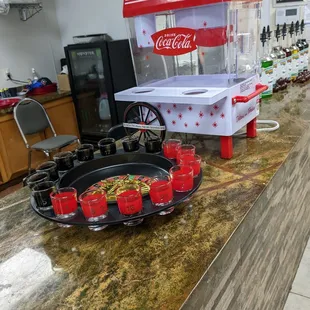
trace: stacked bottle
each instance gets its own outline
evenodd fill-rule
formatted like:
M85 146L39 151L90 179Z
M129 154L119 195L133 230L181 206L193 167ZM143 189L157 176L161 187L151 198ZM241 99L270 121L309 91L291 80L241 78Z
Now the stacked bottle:
M2 98L2 99L11 97L11 94L8 88L2 88L4 89L0 89L0 98Z
M310 80L310 71L308 70L309 54L309 45L303 36L304 30L304 19L301 22L291 23L288 30L285 22L281 31L279 23L277 26L273 37L269 27L264 27L260 38L262 43L261 74L261 81L264 85L268 85L268 89L262 94L262 98L270 97L274 93L286 89L291 82L303 83ZM275 44L272 44L273 39Z
M291 82L292 70L292 55L288 42L287 29L286 23L285 22L282 29L282 33L283 45L282 43L283 51L286 56L286 82L289 83ZM286 39L286 43L285 45L285 41ZM286 44L286 48L285 46Z
M309 60L309 44L308 44L306 39L305 38L301 38L302 41L304 45L304 72L305 70L308 74L309 72L308 68ZM303 36L304 28L304 20L302 20L301 23L300 27L301 33L301 37Z
M309 46L305 39L302 39L302 35L304 30L304 21L303 19L300 25L298 20L295 25L295 30L297 38L297 42L296 44L298 47L300 51L299 73L297 80L297 82L302 83L310 79L310 75L308 69L308 50Z
M289 46L288 46L291 52L292 56L292 67L291 80L294 82L296 82L298 76L299 70L299 58L300 56L299 49L296 44L295 36L295 29L294 22L292 22L289 30L290 38L290 42Z
M277 59L277 77L273 90L275 92L286 89L288 84L287 81L286 70L286 55L284 51L282 49L281 45L279 45L279 40L281 37L280 25L278 23L276 30L275 29L276 46L273 47L273 54Z
M272 42L272 32L270 31L270 27L268 24L266 33L267 35L267 53L272 60L273 62L273 92L276 88L277 90L277 81L279 77L278 66L279 68L279 62L276 54L272 48L270 47L273 45Z
M274 66L273 61L269 54L268 44L266 44L268 35L266 31L266 28L264 27L260 38L262 43L263 55L262 59L261 60L261 80L262 84L267 85L268 89L264 92L262 94L262 98L267 98L272 96L273 92L273 84L274 80L273 73L273 68Z

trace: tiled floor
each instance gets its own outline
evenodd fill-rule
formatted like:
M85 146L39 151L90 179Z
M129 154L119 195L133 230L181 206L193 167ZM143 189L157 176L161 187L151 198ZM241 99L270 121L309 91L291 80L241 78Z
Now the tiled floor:
M310 310L310 240L309 240L301 261L299 268L292 286L292 288L287 300L284 310Z

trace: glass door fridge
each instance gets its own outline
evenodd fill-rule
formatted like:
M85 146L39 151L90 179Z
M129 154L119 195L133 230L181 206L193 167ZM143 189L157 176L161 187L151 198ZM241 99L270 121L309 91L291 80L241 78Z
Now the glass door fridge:
M104 41L96 43L92 43L69 45L65 49L69 72L72 95L74 101L79 127L82 142L95 143L107 135L109 128L123 122L123 113L128 103L120 102L115 102L114 93L136 85L128 40L120 40L118 41Z

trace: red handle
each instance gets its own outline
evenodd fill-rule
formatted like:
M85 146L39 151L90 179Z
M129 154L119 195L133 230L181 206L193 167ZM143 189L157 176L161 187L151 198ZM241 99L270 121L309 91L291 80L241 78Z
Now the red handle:
M262 93L266 90L268 89L268 87L267 85L257 84L256 87L256 91L247 96L236 96L232 98L232 104L234 105L239 102L245 103L249 101Z

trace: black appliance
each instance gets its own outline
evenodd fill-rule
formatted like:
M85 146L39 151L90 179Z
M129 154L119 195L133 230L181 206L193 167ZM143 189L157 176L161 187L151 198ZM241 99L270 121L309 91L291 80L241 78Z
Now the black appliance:
M74 101L81 138L82 142L95 144L101 139L106 136L109 129L114 126L123 122L123 117L125 109L131 103L125 102L115 102L114 93L136 86L136 83L131 54L128 40L117 40L115 41L105 41L92 43L69 45L65 48L66 57L68 65L72 96Z

